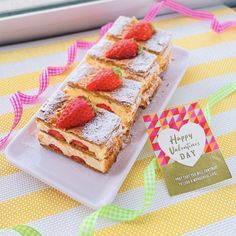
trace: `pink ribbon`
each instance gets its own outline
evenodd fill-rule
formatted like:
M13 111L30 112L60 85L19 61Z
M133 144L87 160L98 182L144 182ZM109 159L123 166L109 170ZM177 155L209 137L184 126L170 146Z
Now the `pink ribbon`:
M96 42L78 41L73 44L68 48L67 56L67 62L65 66L56 67L50 66L42 72L39 78L39 88L37 94L33 95L28 95L21 92L17 92L11 96L10 101L12 105L14 112L14 120L11 129L5 137L0 138L0 149L4 147L8 139L12 132L20 121L22 116L23 108L23 104L31 104L35 102L41 94L45 91L49 84L49 78L52 76L56 76L61 74L68 70L68 69L75 61L78 49L88 49L92 47L111 27L113 23L109 23L100 28L100 34L99 38ZM144 19L147 21L153 21L163 6L164 7L174 11L186 16L194 18L200 20L206 20L211 21L211 28L216 32L221 32L231 27L236 27L236 21L228 21L220 23L213 14L205 11L197 10L193 10L186 7L171 0L164 0L157 3L149 10Z
M236 27L236 20L234 21L226 21L222 23L220 23L212 13L205 11L197 10L193 10L171 0L164 0L162 1L157 3L149 10L144 19L150 22L154 20L154 19L160 11L162 7L165 7L169 9L179 13L186 16L194 18L200 20L207 20L211 22L211 29L212 29L216 32L221 32L231 27Z

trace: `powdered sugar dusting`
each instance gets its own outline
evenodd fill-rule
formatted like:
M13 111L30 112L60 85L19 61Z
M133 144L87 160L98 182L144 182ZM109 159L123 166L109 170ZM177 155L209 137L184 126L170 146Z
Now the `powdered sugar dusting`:
M96 71L95 67L94 67L90 64L84 61L82 61L72 72L67 78L67 81L70 82L79 82L80 80L85 78L86 77L87 77L92 74Z
M114 23L112 27L111 27L107 33L107 35L109 35L117 37L121 36L126 26L130 26L128 25L131 24L132 20L132 18L123 16L120 16Z
M170 44L171 38L172 37L170 33L166 31L162 30L159 30L146 42L142 44L148 49L154 51L152 52L160 53Z
M43 106L39 111L37 117L38 118L46 122L49 122L54 115L55 117L55 114L56 110L60 108L65 101L65 93L63 91L59 90L56 94L52 95L50 98Z
M127 67L135 72L139 73L143 73L146 74L156 63L156 57L155 55L150 53L146 51L141 51L143 52L134 58L128 60Z
M90 56L99 58L100 56L100 58L104 57L105 53L108 49L113 43L113 42L108 40L104 37L105 38L100 39L100 41L94 45L91 49L88 50L87 55Z
M111 92L110 93L114 99L115 99L123 104L129 105L131 106L135 104L138 99L140 95L140 90L142 86L143 85L139 82L125 79L123 79L123 85L121 86L122 87Z
M96 117L91 121L86 124L82 127L80 127L68 130L68 132L71 132L77 134L83 138L94 143L99 144L106 144L109 140L109 139L122 133L121 121L119 117L113 113L100 109L96 114Z

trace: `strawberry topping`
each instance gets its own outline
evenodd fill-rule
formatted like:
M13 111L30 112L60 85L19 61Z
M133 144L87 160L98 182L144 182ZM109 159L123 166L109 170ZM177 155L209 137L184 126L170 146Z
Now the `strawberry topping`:
M81 157L77 156L71 156L71 159L81 164L86 164L86 163Z
M108 69L104 68L104 69L99 70L89 82L86 87L87 87L88 90L93 91L112 91L118 88L122 85L122 81L121 77L122 75L120 69L116 68L112 69Z
M56 122L56 125L58 128L67 129L79 126L81 126L93 119L96 115L91 104L86 98L82 97L78 97L71 102L67 105L59 116Z
M56 138L56 139L61 141L65 141L65 139L61 133L59 131L55 130L48 130L48 134Z
M60 154L64 153L60 150L61 149L56 146L57 145L51 144L49 144L49 147L55 152Z
M143 20L133 25L126 35L123 37L126 39L130 39L132 38L138 41L146 41L151 38L154 32L152 25L148 22Z
M133 58L137 56L139 52L139 48L137 42L136 42L132 39L123 39L113 44L112 47L107 50L105 54L106 57L112 59L128 59Z
M102 103L95 105L100 108L104 109L110 112L114 113L110 107L105 104Z
M77 140L73 140L73 142L72 140L70 144L73 146L84 149L85 150L89 150L88 147L81 142Z

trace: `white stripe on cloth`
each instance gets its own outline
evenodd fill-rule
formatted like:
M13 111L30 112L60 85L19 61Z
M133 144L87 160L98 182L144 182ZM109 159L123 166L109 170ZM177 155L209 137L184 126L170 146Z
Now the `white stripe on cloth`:
M48 66L60 66L65 64L67 57L66 51L63 51L63 52L47 55L34 57L24 60L4 64L0 64L1 77L0 79L5 79L19 75L28 73L32 73L36 71L40 71L44 69ZM84 50L80 49L79 51L78 49L77 61L79 61L82 59L86 52L86 50ZM34 79L38 79L36 78L31 78Z
M235 236L236 234L236 216L232 216L232 217L227 218L220 221L216 222L212 224L207 225L201 228L194 231L190 232L184 235L187 236L221 236L225 235L230 236Z
M0 191L1 193L0 198L0 202L1 202L14 198L30 193L47 188L48 188L48 185L44 184L43 182L39 181L33 177L26 173L22 171L6 176L2 176L0 179Z
M19 235L16 231L12 230L5 230L1 232L0 230L0 235L3 236L19 236Z
M227 42L222 43L207 47L196 49L191 51L190 64L189 66L196 66L199 64L203 63L207 63L215 61L220 60L231 57L235 57L236 55L236 38L235 41ZM236 19L236 14L235 17Z

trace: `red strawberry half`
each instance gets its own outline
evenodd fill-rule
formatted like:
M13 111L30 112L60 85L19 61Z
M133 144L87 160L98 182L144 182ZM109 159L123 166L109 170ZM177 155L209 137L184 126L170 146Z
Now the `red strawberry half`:
M56 145L52 144L49 144L49 147L55 152L59 154L63 154L63 153L60 148L59 149Z
M65 139L62 134L58 131L50 129L49 131L48 129L48 134L54 137L58 140L65 141Z
M71 156L71 159L81 164L86 164L86 163L81 157L77 156Z
M110 112L114 113L110 107L105 104L101 103L100 103L96 105L98 107L106 110Z
M98 71L87 85L87 89L91 91L112 91L118 88L122 85L122 81L121 77L122 77L121 71L117 68L112 68L114 69L102 69Z
M81 142L77 140L72 140L70 143L71 145L77 147L81 148L85 150L89 150L89 148Z
M93 119L96 115L93 108L91 104L86 98L82 97L78 97L68 104L64 109L58 118L56 122L56 126L59 128L66 129L75 127L83 125Z
M123 39L113 44L112 47L107 50L105 54L106 57L112 59L128 59L133 58L137 56L139 52L139 47L137 43L132 39Z
M151 38L154 32L152 25L148 22L143 20L133 25L126 35L124 37L125 39L129 39L134 38L135 40L142 41L146 41Z

